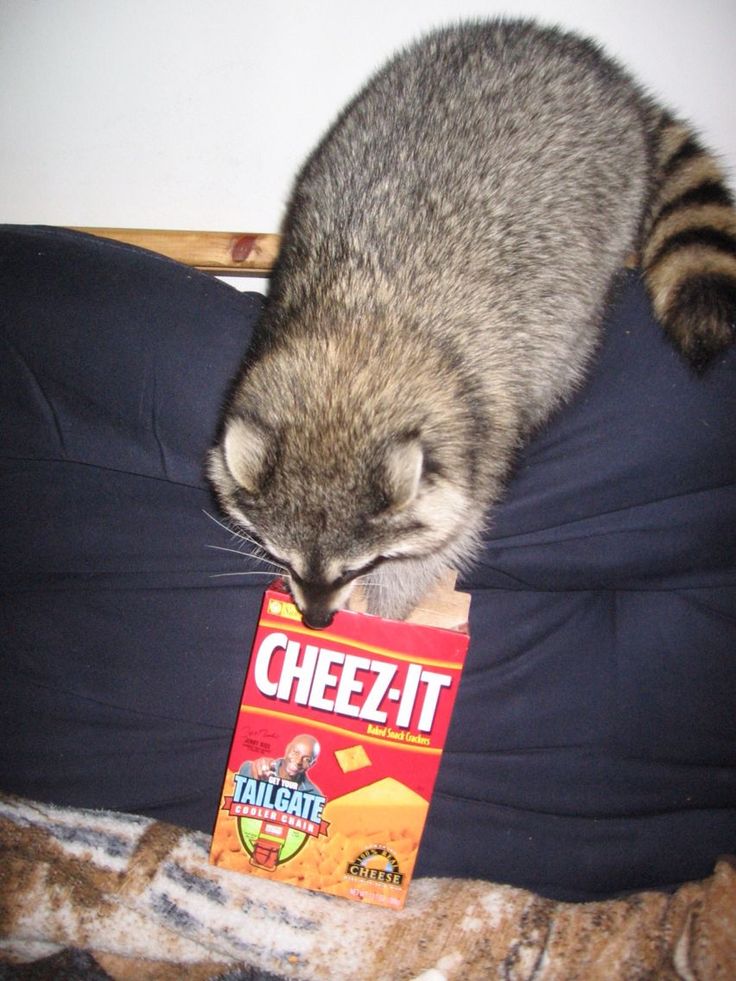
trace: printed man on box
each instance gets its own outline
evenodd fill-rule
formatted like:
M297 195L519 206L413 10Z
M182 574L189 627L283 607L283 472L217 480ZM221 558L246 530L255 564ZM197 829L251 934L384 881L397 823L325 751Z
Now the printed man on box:
M274 776L280 779L296 783L300 791L321 795L321 790L307 777L307 772L317 761L321 747L317 739L307 734L302 734L293 738L286 747L283 758L274 759L263 757L243 763L239 771L241 775L258 779L267 779Z

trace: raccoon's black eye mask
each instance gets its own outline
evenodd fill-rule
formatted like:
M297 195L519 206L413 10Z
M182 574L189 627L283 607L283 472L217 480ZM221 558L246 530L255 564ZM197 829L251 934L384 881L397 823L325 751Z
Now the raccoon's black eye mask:
M368 573L378 566L385 560L385 556L380 556L354 569L344 569L340 575L329 581L328 585L332 588L340 588ZM305 580L296 573L287 562L283 562L279 559L288 571L290 575L299 586L309 585L310 580Z
M350 582L368 573L374 569L384 561L384 556L379 556L372 560L355 569L344 570L343 573L332 583L336 587L340 587L346 585Z

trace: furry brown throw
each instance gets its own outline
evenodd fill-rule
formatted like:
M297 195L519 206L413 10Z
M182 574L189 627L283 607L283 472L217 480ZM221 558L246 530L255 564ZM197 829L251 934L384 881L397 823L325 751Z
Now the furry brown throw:
M710 879L683 886L673 894L641 893L624 899L584 904L555 903L522 890L477 881L416 879L405 909L399 914L215 868L208 864L209 837L148 819L116 813L64 809L0 795L0 977L104 978L166 981L170 979L371 979L433 981L495 977L549 979L625 979L650 978L723 979L736 977L736 869L729 859L720 861Z

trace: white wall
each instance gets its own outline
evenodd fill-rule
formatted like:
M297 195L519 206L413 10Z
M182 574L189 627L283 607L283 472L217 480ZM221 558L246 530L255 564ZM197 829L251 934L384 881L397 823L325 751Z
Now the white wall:
M276 231L292 177L302 158L345 100L389 52L431 26L472 15L531 14L596 36L656 93L693 120L736 177L736 2L729 0L554 0L500 3L489 0L127 0L0 0L0 222Z

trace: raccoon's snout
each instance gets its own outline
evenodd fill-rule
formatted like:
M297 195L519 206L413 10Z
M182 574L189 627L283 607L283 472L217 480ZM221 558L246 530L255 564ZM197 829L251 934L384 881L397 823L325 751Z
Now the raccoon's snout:
M297 598L292 588L292 594L297 602L297 606L302 615L302 619L304 623L308 628L317 630L326 629L332 624L336 611L335 607L323 601L315 600L311 600L303 594Z
M302 611L302 618L305 625L311 629L319 630L328 628L331 624L335 615L335 611L315 610Z
M323 589L315 590L306 583L299 582L293 573L289 578L287 585L301 615L304 623L308 628L318 630L328 628L332 623L339 604L328 601L334 598Z

